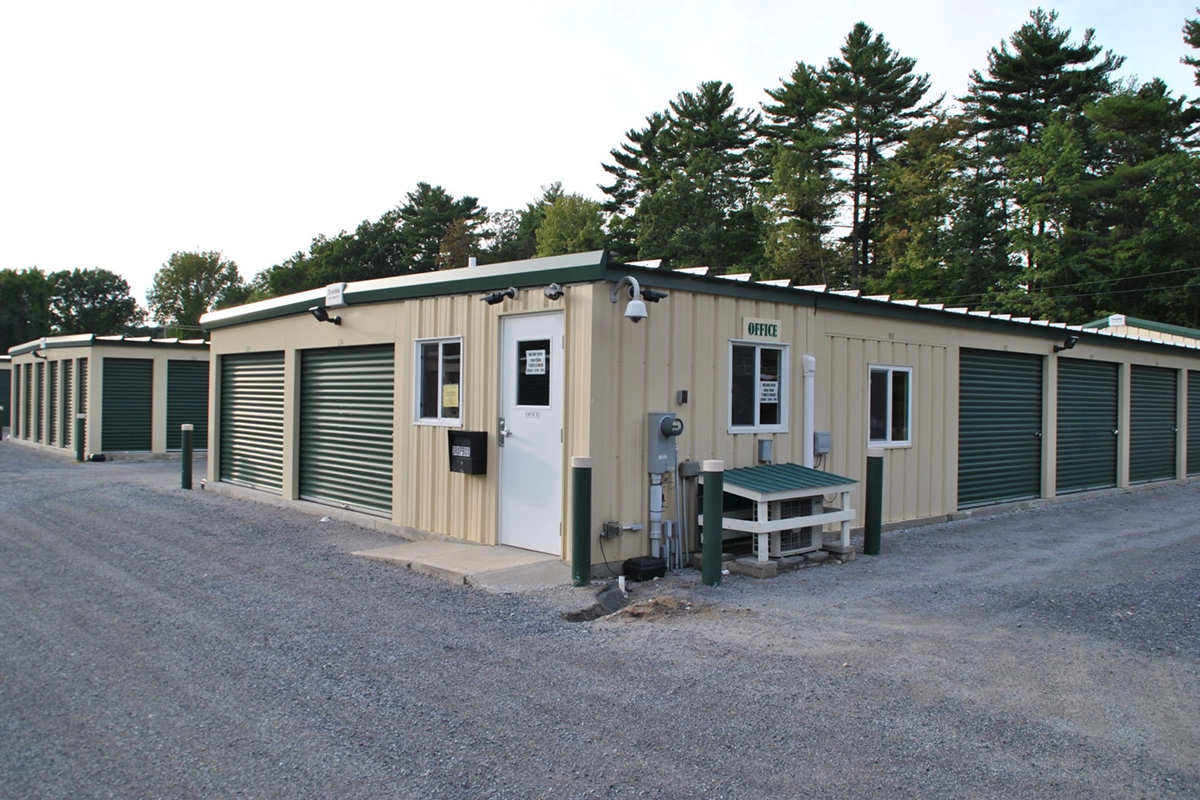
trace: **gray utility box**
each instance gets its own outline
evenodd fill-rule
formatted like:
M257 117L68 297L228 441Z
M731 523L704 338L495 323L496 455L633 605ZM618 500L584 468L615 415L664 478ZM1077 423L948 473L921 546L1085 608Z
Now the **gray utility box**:
M683 432L683 424L674 413L661 413L653 412L648 414L648 471L652 474L661 474L671 470L676 460L676 447L675 438Z
M487 471L487 431L457 431L451 430L448 434L450 471L460 473L474 475L485 475Z

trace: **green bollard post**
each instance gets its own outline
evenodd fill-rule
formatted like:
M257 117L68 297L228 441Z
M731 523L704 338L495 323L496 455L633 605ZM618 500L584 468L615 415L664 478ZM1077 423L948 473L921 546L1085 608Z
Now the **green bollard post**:
M193 424L181 424L181 489L192 490L193 440Z
M867 459L867 474L865 504L864 545L863 550L865 555L879 555L881 550L881 540L884 461L882 451L876 450L868 450Z
M592 503L592 466L590 457L572 457L572 565L573 585L577 587L589 586L591 579L591 525Z
M86 414L82 413L77 413L75 420L74 438L75 444L75 457L77 462L83 462L85 458L85 426Z
M704 481L704 497L703 501L704 523L702 533L702 581L706 586L720 586L722 575L723 528L723 478L724 466L722 460L705 460L702 465Z

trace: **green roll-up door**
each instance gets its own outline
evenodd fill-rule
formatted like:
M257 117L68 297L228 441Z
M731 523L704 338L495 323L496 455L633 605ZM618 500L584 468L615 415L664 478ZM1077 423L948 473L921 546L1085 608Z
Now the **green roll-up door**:
M1059 494L1115 486L1117 482L1119 368L1116 363L1060 358L1057 363L1057 452L1056 489Z
M1200 371L1189 370L1187 375L1188 397L1187 419L1188 423L1187 436L1187 462L1186 471L1188 475L1200 475Z
M207 449L209 366L207 361L168 360L167 398L167 450L180 450L182 446L181 424L193 424L193 447L197 450Z
M152 442L153 360L147 359L103 358L101 425L101 448L103 452L150 452Z
M15 396L12 390L12 374L11 370L4 370L0 372L0 403L3 407L0 411L0 428L10 427L13 404Z
M228 355L221 358L221 416L219 476L222 481L240 483L275 492L282 491L283 418L284 402L284 360L282 352Z
M32 364L28 364L24 366L24 386L23 409L24 413L23 432L22 438L28 441L33 441L33 404L34 400L33 387L33 375Z
M1130 483L1175 479L1176 466L1177 430L1177 372L1166 368L1133 365L1131 373Z
M959 508L1038 497L1041 491L1042 363L1040 356L963 349L960 356L958 500Z
M43 443L45 414L45 362L39 362L36 366L34 393L34 410L35 414L34 425L34 442Z
M380 513L390 513L392 506L394 397L394 346L325 349L304 351L301 360L300 464L300 495L304 498Z
M60 428L61 432L60 443L62 447L67 448L73 446L74 426L74 417L72 412L74 396L74 361L69 359L62 362L62 383L60 417Z
M59 413L59 363L55 361L49 363L48 406L48 426L47 443L53 445L59 445L58 433L59 429L58 425Z
M77 389L76 408L76 412L85 414L85 419L83 431L83 440L86 447L88 426L91 424L90 417L91 410L88 407L88 387L89 383L88 368L88 358L81 358L79 361L79 384Z

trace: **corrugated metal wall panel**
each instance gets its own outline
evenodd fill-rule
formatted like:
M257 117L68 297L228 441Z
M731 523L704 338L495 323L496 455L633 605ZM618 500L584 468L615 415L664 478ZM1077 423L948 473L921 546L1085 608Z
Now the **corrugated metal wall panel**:
M1137 365L1133 365L1131 370L1130 443L1129 479L1132 483L1175 479L1177 438L1177 373L1174 369Z
M1187 411L1187 460L1186 471L1189 476L1200 475L1200 371L1194 370L1188 370L1187 377L1188 406Z
M962 349L960 357L958 501L959 508L1039 497L1041 491L1042 357L1033 355Z
M61 414L61 445L65 448L72 447L74 440L74 422L75 418L74 403L75 399L74 394L75 380L74 376L75 364L74 360L69 359L62 362L62 391Z
M152 441L153 363L151 359L106 358L103 362L103 383L101 449L105 452L141 452L150 450Z
M390 514L392 506L395 348L390 344L384 346L335 348L303 351L301 355L299 489L302 498L373 512Z
M953 459L945 451L947 446L944 431L947 408L944 386L951 351L943 346L920 342L886 341L834 334L828 337L829 356L818 358L816 378L818 397L829 410L828 421L817 421L817 428L833 433L834 449L820 466L836 474L862 474L863 451L868 440L869 366L903 366L912 368L911 394L912 446L884 448L884 521L918 518L942 513L947 499L947 472L952 475ZM793 381L797 395L802 400L803 382L801 374ZM863 514L863 503L858 499L855 507Z
M282 489L283 422L284 398L284 360L282 352L225 355L221 361L221 389L219 465L219 480L244 484L278 493Z
M1057 360L1058 383L1057 406L1056 490L1057 494L1116 486L1117 481L1119 365L1115 363L1066 358Z
M193 424L193 447L198 450L206 449L208 438L208 410L209 362L203 361L169 360L167 364L167 383L166 444L167 450L179 450L182 446L181 425L187 423Z

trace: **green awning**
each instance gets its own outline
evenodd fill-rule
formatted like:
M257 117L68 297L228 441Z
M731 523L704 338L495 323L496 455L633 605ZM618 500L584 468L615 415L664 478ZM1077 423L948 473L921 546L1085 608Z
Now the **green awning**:
M732 469L724 472L724 491L757 500L769 499L773 496L796 496L806 490L821 490L825 493L850 490L856 484L856 480L792 463L784 463Z

